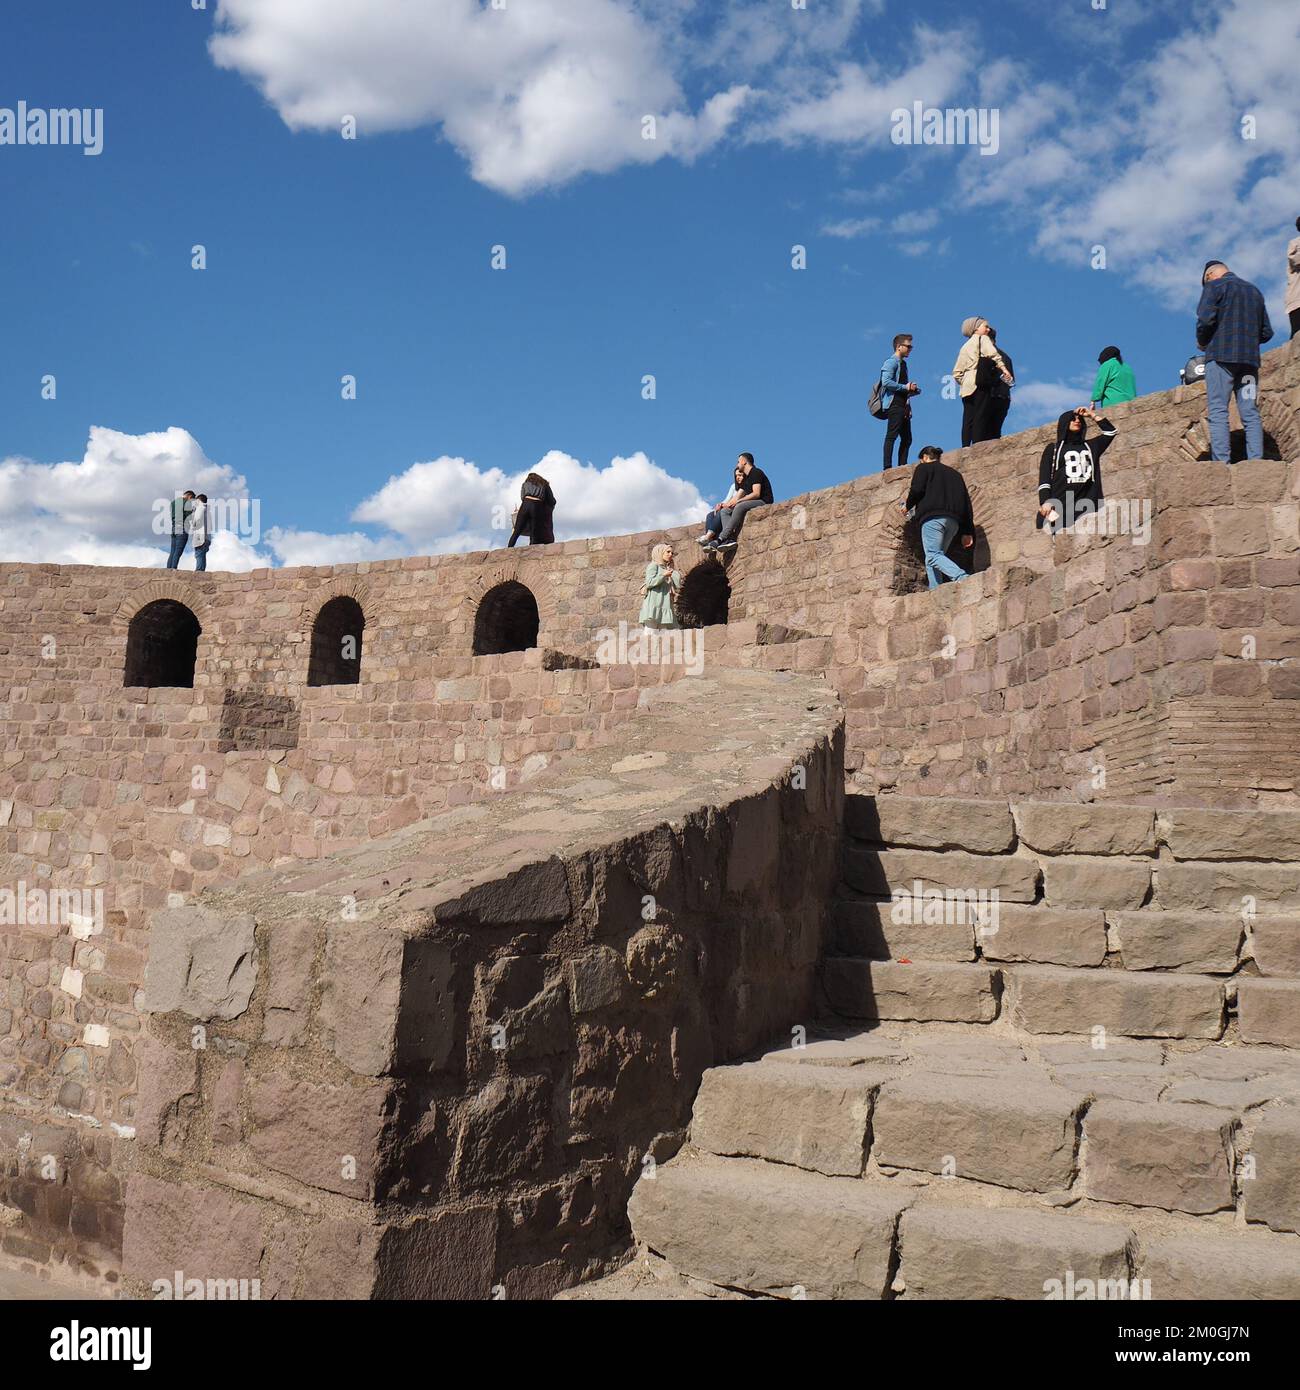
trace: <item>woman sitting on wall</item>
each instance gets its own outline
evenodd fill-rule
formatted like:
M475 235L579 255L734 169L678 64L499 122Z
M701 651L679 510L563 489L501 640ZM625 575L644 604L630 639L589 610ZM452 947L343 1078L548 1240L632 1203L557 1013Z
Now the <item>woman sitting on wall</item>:
M556 500L548 481L536 472L529 472L521 487L521 504L515 515L514 527L507 547L514 547L521 533L528 536L530 545L554 543L553 514Z
M1094 408L1103 410L1106 406L1134 400L1137 395L1134 370L1124 362L1119 347L1109 346L1102 350L1098 358L1099 366L1092 390L1091 398Z
M681 576L674 564L674 552L671 544L665 543L654 547L641 592L643 599L638 621L643 627L659 629L676 629L680 627L675 610L675 603L681 587Z

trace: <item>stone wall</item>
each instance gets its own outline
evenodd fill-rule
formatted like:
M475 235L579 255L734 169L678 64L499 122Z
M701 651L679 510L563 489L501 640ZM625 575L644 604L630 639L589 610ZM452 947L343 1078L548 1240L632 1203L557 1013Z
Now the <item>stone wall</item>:
M725 671L651 692L619 744L574 755L523 794L457 809L312 866L269 872L153 915L146 992L150 1016L137 1127L138 1164L126 1191L125 1274L140 1287L180 1269L198 1278L260 1278L263 1296L487 1297L495 1285L509 1297L545 1296L621 1257L627 1247L626 1202L635 1178L679 1144L701 1071L748 1050L810 1009L829 893L837 876L843 777L841 712L824 684L790 676ZM733 746L724 752L700 745L698 727L726 708Z

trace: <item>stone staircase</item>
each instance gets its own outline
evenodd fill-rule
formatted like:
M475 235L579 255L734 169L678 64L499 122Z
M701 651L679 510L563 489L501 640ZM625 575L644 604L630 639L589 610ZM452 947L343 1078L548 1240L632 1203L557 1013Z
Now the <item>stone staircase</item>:
M823 972L826 1017L755 1060L706 1072L684 1148L640 1179L628 1208L638 1252L627 1268L571 1297L1046 1298L1300 1298L1300 951L1300 815L916 799L848 798L844 871Z

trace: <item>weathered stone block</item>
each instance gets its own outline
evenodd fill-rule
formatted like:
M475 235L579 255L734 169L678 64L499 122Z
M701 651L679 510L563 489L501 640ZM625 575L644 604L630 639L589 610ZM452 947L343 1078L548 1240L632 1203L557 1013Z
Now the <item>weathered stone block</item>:
M173 1148L185 1142L198 1101L198 1053L190 1048L177 1048L154 1038L147 1037L141 1040L141 1062L135 1126L138 1141L145 1147Z
M1193 809L1178 808L1160 812L1164 840L1178 860L1273 860L1294 861L1300 854L1300 812L1253 810L1249 812L1235 812L1213 809Z
M1085 1279L1104 1286L1108 1297L1122 1298L1127 1295L1127 1248L1132 1232L1125 1226L1076 1216L1008 1208L983 1210L934 1205L905 1211L901 1225L902 1261L900 1271L907 1299L1041 1300L1063 1295L1068 1275L1072 1273L1077 1297Z
M1091 1199L1205 1214L1229 1208L1234 1204L1230 1158L1235 1121L1232 1113L1201 1105L1133 1103L1119 1100L1101 1100L1091 1107L1084 1118L1084 1188Z
M727 1287L787 1297L798 1287L811 1299L882 1299L890 1281L890 1264L898 1216L908 1200L904 1194L878 1191L864 1182L825 1176L756 1161L683 1156L657 1169L655 1179L638 1181L628 1207L634 1234L684 1275Z
M1047 1191L1068 1188L1074 1171L1076 1120L1085 1096L1052 1085L1019 1080L1013 1085L1002 1079L919 1074L886 1083L878 1096L873 1122L872 1159L883 1167L915 1169L1030 1191Z
M1300 977L1300 914L1290 917L1255 917L1251 923L1254 957L1259 969L1267 977Z
M1300 979L1266 979L1243 977L1238 980L1237 989L1240 1033L1244 1042L1269 1043L1285 1047L1300 1048Z
M943 920L957 916L946 910L929 914L938 920L926 921L925 902L915 912L912 898L901 902L869 900L840 901L835 904L833 917L834 949L841 954L879 960L895 959L969 961L975 959L974 928L971 920Z
M1240 918L1225 914L1183 913L1148 909L1140 912L1114 914L1111 919L1125 968L1132 970L1178 970L1229 974L1235 967L1244 929Z
M982 853L1000 853L1011 848L1015 835L1010 811L1005 801L989 801L942 797L878 796L851 796L845 799L845 824L849 836L894 847L930 849L960 849Z
M275 923L267 929L268 983L263 1032L264 1041L274 1046L294 1046L304 1041L307 1031L311 976L316 946L316 928L311 923Z
M916 895L935 890L949 890L969 894L997 890L1002 901L1032 902L1036 895L1039 871L1036 859L1022 855L974 855L959 851L935 851L904 849L873 850L850 844L844 854L844 877L851 887L870 896L888 898L897 893Z
M1219 1037L1223 1029L1224 996L1222 983L1206 977L1187 974L1154 975L1116 970L1079 970L1049 966L1017 966L1008 971L1012 994L1011 1007L1013 1021L1031 1032L1090 1034L1097 1028L1130 1037Z
M567 919L572 909L565 866L557 857L526 864L504 875L473 886L454 898L437 905L438 922L460 922L485 926L558 922Z
M1185 909L1240 914L1248 902L1254 912L1267 915L1288 914L1300 911L1300 869L1293 865L1258 863L1186 863L1163 864L1159 870L1158 902L1166 910Z
M1056 855L1080 854L1101 856L1148 854L1155 849L1155 813L1148 808L1103 804L1081 804L1033 802L1017 802L1012 807L1020 839L1030 848L1041 853Z
M167 1182L140 1173L131 1174L126 1182L123 1257L123 1276L127 1280L148 1286L161 1279L171 1284L178 1269L188 1278L230 1280L259 1278L264 1243L259 1205L217 1188Z
M1020 961L1079 966L1099 966L1106 955L1105 918L1099 909L1057 909L1040 906L999 905L991 925L980 928L978 937L984 957L990 960L1014 962Z
M998 1014L999 984L997 972L987 966L921 961L910 963L831 957L823 965L823 985L832 1010L847 1017L868 1020L886 1019L983 1023L992 1021Z
M597 946L575 957L565 964L571 1008L575 1014L581 1015L614 1005L621 999L627 988L628 978L622 957L609 947Z
M1260 1233L1222 1234L1208 1232L1156 1236L1144 1241L1144 1259L1138 1276L1149 1284L1152 1301L1217 1300L1300 1300L1300 1258L1293 1241Z
M317 1085L274 1075L252 1079L247 1085L250 1125L249 1148L265 1165L313 1187L360 1199L373 1199L378 1191L385 1146L385 1130L391 1111L390 1088L382 1083L347 1086Z
M201 907L188 906L158 910L151 918L149 954L144 986L149 1011L158 1014L178 1010L203 1021L236 1019L248 1008L258 972L254 940L254 919L249 914L235 913L228 914Z
M1105 909L1134 909L1140 907L1148 895L1154 861L1116 857L1070 856L1043 860L1045 900L1052 907L1087 907Z
M696 1146L714 1154L757 1157L831 1175L859 1176L864 1163L867 1126L876 1085L875 1074L860 1068L822 1068L759 1062L711 1069L704 1074L692 1114L691 1139Z
M1260 1115L1249 1143L1250 1177L1243 1177L1241 1185L1244 1193L1246 1218L1250 1222L1262 1222L1278 1232L1300 1232L1300 1108L1272 1108Z

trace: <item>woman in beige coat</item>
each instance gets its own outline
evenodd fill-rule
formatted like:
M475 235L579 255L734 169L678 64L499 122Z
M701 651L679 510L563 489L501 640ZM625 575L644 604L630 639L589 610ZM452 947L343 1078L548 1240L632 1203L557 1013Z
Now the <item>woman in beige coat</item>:
M988 321L980 315L963 320L961 331L966 340L955 362L952 375L957 382L963 406L962 447L995 437L992 407L994 400L991 386L998 376L1009 386L1014 382L1003 358L988 336L989 328Z

